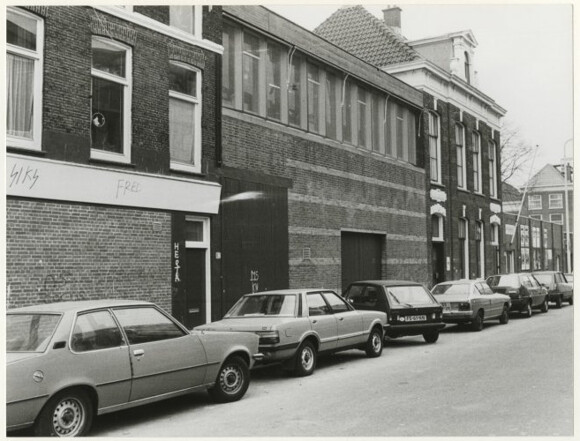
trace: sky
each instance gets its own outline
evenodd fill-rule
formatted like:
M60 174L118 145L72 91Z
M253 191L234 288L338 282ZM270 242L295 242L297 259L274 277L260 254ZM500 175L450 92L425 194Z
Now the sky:
M396 3L402 10L402 33L407 39L412 40L466 30L472 31L478 43L473 63L477 72L478 88L507 111L502 124L517 128L520 139L532 146L538 146L536 155L529 160L527 169L509 183L520 185L527 181L530 170L537 171L547 164L559 164L565 156L572 157L573 117L573 11L571 4L558 3L512 4L495 2L496 4L471 3L467 4L422 4ZM323 4L305 5L285 5L268 3L267 7L311 31L338 9L340 5ZM381 19L383 10L389 5L365 3L365 8Z

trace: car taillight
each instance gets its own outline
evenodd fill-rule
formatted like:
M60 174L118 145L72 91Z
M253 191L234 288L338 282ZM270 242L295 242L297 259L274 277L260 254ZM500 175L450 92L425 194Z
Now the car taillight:
M259 344L262 345L276 344L280 342L279 334L278 331L259 331L255 333L260 337L259 340Z
M459 303L458 308L461 311L467 311L471 309L471 306L469 302L461 302L463 303Z

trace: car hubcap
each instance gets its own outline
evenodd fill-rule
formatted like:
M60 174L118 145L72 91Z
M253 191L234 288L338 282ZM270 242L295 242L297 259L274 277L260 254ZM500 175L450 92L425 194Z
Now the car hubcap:
M83 407L81 403L75 399L70 399L70 398L60 402L55 409L52 420L55 433L59 436L74 436L79 433L84 423L85 416Z
M314 361L314 355L311 348L310 347L306 347L302 350L301 357L301 363L304 370L308 371L312 369Z
M230 394L234 394L238 392L242 386L243 382L243 374L241 370L235 366L227 366L222 372L220 378L220 383L222 390L226 393Z
M375 353L377 353L380 351L381 347L381 338L377 334L373 334L372 341L372 346Z

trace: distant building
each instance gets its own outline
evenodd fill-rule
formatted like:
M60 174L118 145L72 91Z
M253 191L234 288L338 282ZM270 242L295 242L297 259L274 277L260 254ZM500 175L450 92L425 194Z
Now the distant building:
M500 180L500 121L506 111L492 99L477 88L475 65L475 50L477 43L472 32L468 30L414 41L403 38L401 26L401 8L393 7L385 10L383 21L377 18L361 6L345 6L334 13L315 29L315 33L423 92L423 109L421 121L421 143L425 157L429 191L427 203L431 226L430 245L431 283L462 278L475 278L500 272L501 256L502 192ZM392 124L397 124L397 115L393 115Z

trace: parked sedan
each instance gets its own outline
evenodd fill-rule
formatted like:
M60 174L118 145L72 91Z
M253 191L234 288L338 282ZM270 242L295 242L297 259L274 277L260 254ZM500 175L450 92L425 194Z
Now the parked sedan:
M434 343L438 340L439 331L446 326L442 321L442 307L427 289L418 283L406 281L384 280L356 281L347 287L344 293L345 299L358 310L373 310L384 311L388 317L388 325L385 331L385 336L391 338L406 336L422 335L426 343Z
M548 312L548 294L546 289L542 287L531 273L509 273L511 274L495 275L488 277L486 281L494 292L509 295L511 302L511 306L510 311L518 311L522 313L527 317L532 317L532 309L539 308L543 313Z
M260 335L259 351L265 356L264 362L284 362L284 367L298 376L305 376L314 373L318 354L356 348L364 350L369 357L377 357L381 355L383 347L383 329L386 322L386 314L373 311L357 311L333 291L322 289L293 289L262 292L244 295L229 311L222 320L200 326L194 329L217 331L226 330L251 332Z
M446 323L456 323L460 324L469 323L473 331L481 331L485 320L499 319L500 324L507 324L509 321L509 311L511 304L510 297L506 295L493 292L486 282L474 280L460 280L444 282L434 286L431 292L443 307L443 321Z
M567 278L560 271L535 271L531 274L536 278L538 282L548 290L548 298L550 302L554 302L558 308L561 308L563 302L568 302L571 306L573 303L573 284L567 281Z
M245 393L250 381L249 369L258 355L258 338L254 335L242 333L209 333L191 332L155 305L145 302L110 300L57 303L13 309L7 312L6 334L7 362L7 400L6 419L8 431L33 426L36 436L82 436L88 433L94 416L153 402L205 388L217 402L238 401Z

